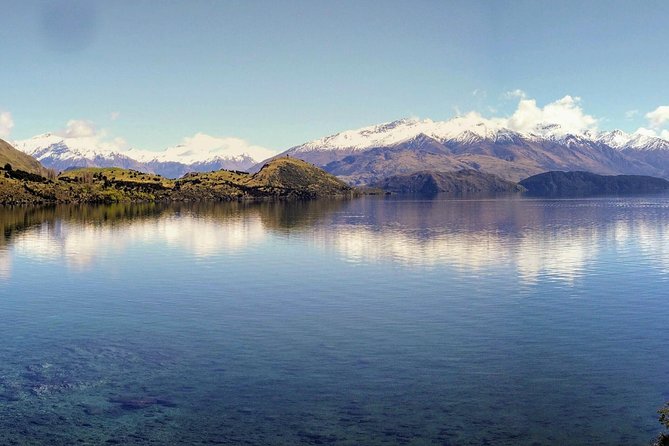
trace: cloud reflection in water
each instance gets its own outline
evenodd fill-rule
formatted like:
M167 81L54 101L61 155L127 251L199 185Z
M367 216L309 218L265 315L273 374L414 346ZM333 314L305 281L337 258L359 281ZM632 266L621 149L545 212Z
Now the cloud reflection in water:
M41 262L64 262L71 270L82 271L94 267L99 260L109 256L122 256L137 248L165 247L198 258L239 253L252 246L259 246L273 239L290 236L292 241L315 249L333 251L345 261L360 263L388 262L408 267L448 267L477 273L490 268L510 268L522 283L531 284L543 278L571 283L587 271L591 263L597 261L603 249L613 249L622 256L631 249L640 250L649 260L666 272L669 259L669 207L661 198L654 202L627 200L622 207L619 201L553 201L509 200L453 201L360 199L348 201L243 205L238 203L191 206L154 206L138 211L131 206L108 209L101 207L81 215L79 210L54 210L36 215L0 214L7 235L0 251L0 279L9 280L13 255Z

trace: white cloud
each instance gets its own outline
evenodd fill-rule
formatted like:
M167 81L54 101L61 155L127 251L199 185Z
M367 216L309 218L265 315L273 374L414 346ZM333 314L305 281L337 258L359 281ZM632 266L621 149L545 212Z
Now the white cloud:
M472 95L475 97L483 98L484 100L487 96L487 92L485 90L481 89L476 89L472 91Z
M120 112L116 111L110 113L110 120L115 121L119 119L121 114Z
M667 129L659 130L646 128L644 127L640 127L633 133L635 134L648 137L660 138L669 141L669 130Z
M541 107L537 106L536 100L523 98L519 102L517 109L508 120L507 127L513 130L521 132L532 132L539 126L545 124L558 124L560 127L559 133L580 134L588 130L595 130L599 121L594 117L585 113L580 105L580 98L567 95L558 100Z
M68 145L73 148L77 147L92 148L101 152L121 152L128 149L128 143L121 137L110 138L106 129L97 129L93 122L86 120L71 120L67 122L66 128L57 134L60 136L68 139Z
M629 110L625 113L625 117L628 119L632 119L638 115L639 114L639 110L635 109L633 110Z
M645 116L648 120L649 123L652 127L657 128L662 126L669 121L669 106L661 106L657 107L654 111L647 113Z
M156 160L166 162L173 161L187 163L206 162L218 157L225 158L235 158L245 155L258 162L276 155L278 153L263 147L251 144L244 139L233 137L218 137L199 132L192 136L183 138L181 144L159 151L153 151L137 149L131 149L125 152L129 156L137 160L146 162Z
M194 136L184 138L182 143L178 146L169 148L161 155L167 159L174 158L193 162L200 161L212 158L216 156L224 157L236 157L242 155L247 155L257 161L262 161L277 154L275 152L263 147L251 144L241 138L229 137L219 137L210 135L203 133L196 133Z
M96 130L95 125L91 121L83 120L69 120L66 125L66 128L58 133L58 135L67 138L82 138L95 136L98 132Z
M13 127L14 127L14 122L11 113L6 111L0 111L0 137L4 138L9 136Z
M638 134L644 136L652 137L656 137L658 136L656 131L651 129L643 128L645 127L639 127L635 132L635 134Z
M519 89L515 89L515 90L508 91L503 94L504 99L508 99L506 100L517 98L524 99L527 97L525 92L524 91Z

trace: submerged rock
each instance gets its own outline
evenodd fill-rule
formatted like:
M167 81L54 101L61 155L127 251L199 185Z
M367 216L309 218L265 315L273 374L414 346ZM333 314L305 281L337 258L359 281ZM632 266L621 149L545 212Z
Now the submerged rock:
M3 391L5 392L0 392L0 401L5 402L14 402L19 401L21 400L21 396L18 392L10 391Z
M123 397L114 397L109 399L109 402L119 404L121 408L128 410L134 410L147 408L153 406L176 407L175 403L168 399L155 397L144 396L142 397L127 396Z

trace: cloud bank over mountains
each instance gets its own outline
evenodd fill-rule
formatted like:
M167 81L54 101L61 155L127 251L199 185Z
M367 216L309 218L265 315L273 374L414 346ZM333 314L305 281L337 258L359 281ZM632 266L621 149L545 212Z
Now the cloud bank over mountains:
M665 106L660 106L645 115L652 130L646 131L650 134L669 140L669 106L663 105Z
M473 122L485 122L490 128L504 128L521 133L531 133L548 123L557 125L554 131L563 134L572 134L579 135L591 131L597 131L600 120L584 111L581 105L581 98L567 95L542 107L538 105L536 99L528 98L526 93L519 89L503 93L502 97L507 100L519 100L515 110L510 116L487 118L477 111L471 111L458 117ZM474 95L480 94L475 90Z
M669 106L660 106L653 111L646 114L646 118L648 119L651 126L655 127L659 127L669 122Z
M538 107L535 99L529 99L523 94L519 101L516 111L506 120L504 127L522 133L530 133L538 126L544 123L558 124L564 133L573 134L582 134L588 131L596 131L599 121L598 119L584 112L580 104L581 98L568 95L543 107Z
M214 157L230 158L245 155L257 161L261 161L277 154L277 152L260 146L251 144L243 139L234 137L218 137L199 132L192 136L183 138L180 144L167 148L164 152L159 152L135 150L129 150L127 154L141 161L150 161L154 159L165 161L177 161L188 163L192 163L199 162Z
M599 126L603 119L586 113L581 105L582 99L577 96L566 95L562 98L540 107L535 99L528 98L526 93L519 89L504 93L506 99L519 98L517 108L509 118L499 118L502 126L521 133L529 133L543 123L558 124L564 133L578 135L599 130ZM659 137L669 141L669 105L662 105L644 115L647 121L647 127L640 127L631 132L644 136ZM631 118L639 114L639 110L632 110L626 113L626 117Z
M5 138L9 136L13 127L14 127L14 122L12 116L10 112L0 110L0 138Z
M104 129L98 129L93 122L86 120L72 119L67 122L65 128L51 133L55 140L59 137L65 140L77 140L76 146L81 147L88 147L103 152L122 152L129 149L128 143L122 137L110 137L109 132Z

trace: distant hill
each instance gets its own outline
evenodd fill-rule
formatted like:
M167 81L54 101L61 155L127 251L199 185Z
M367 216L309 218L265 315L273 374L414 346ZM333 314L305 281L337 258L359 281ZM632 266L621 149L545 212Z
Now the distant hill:
M647 176L630 175L605 176L583 171L566 172L560 171L553 171L535 175L523 180L519 184L523 186L529 195L549 197L567 197L616 194L643 194L663 192L669 190L669 180Z
M41 203L65 203L145 201L175 201L277 199L309 199L334 196L347 196L354 192L352 188L337 178L301 160L282 158L269 163L259 172L253 175L245 172L223 170L206 173L191 173L176 181L153 174L118 168L85 168L68 170L52 181L37 174L15 174L20 171L0 171L0 204Z
M518 192L525 190L517 184L500 178L493 175L469 169L464 169L459 171L445 172L423 171L405 175L398 175L386 178L379 182L373 183L371 187L377 187L390 192L428 194L444 193L457 194L480 193Z
M16 149L5 141L0 139L0 168L4 168L6 164L10 164L13 170L22 170L26 172L43 175L46 175L46 169L34 158Z

